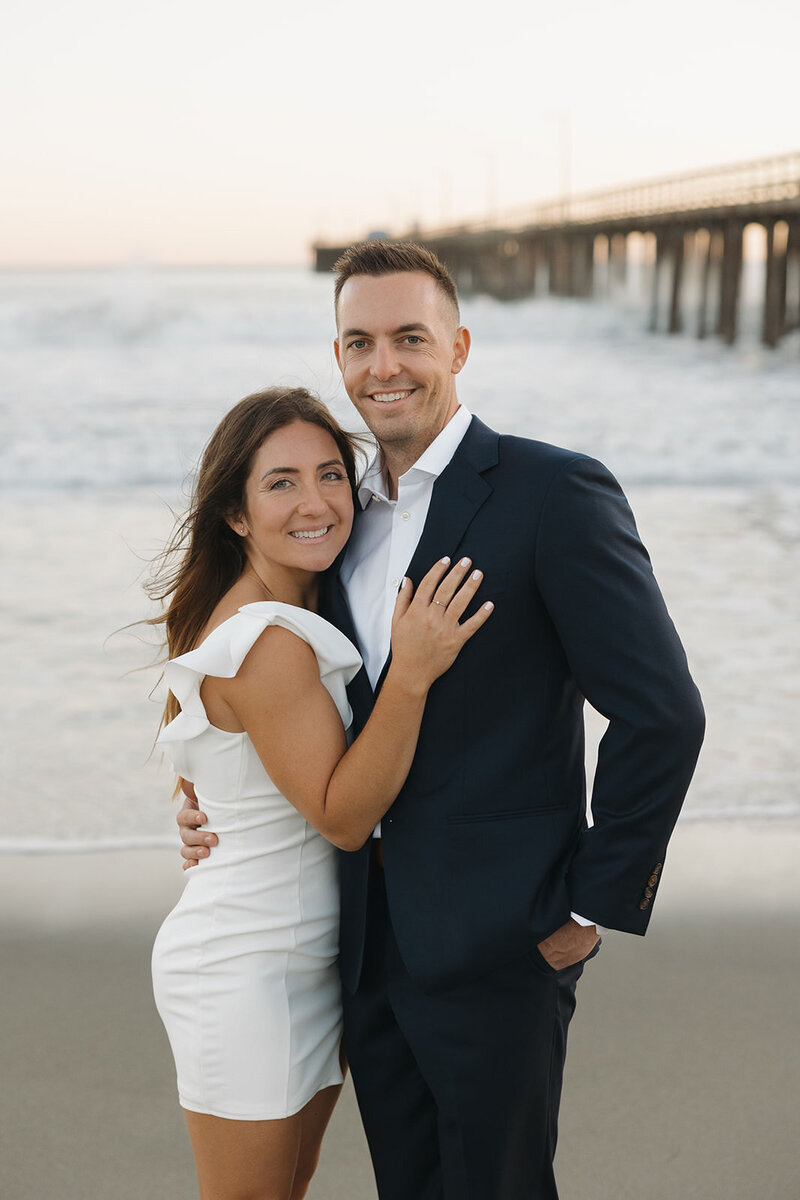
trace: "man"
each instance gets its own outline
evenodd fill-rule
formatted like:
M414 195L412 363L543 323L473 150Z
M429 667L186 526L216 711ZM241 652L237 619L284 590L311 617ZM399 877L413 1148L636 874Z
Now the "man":
M702 707L626 502L614 478L596 461L548 445L496 434L458 405L455 382L468 357L471 337L460 324L454 281L434 255L414 245L377 242L352 247L336 265L337 358L350 399L378 440L380 452L358 491L362 509L327 603L327 614L358 644L365 662L350 694L358 728L366 720L390 655L389 624L397 585L405 574L414 582L441 556L468 556L485 574L479 600L493 599L496 613L430 691L414 763L399 796L370 843L342 859L341 963L346 1046L382 1200L557 1200L553 1161L567 1029L583 964L597 949L598 926L644 934L670 836L692 774L703 733ZM609 719L594 780L592 829L586 827L582 710L585 697ZM181 814L187 858L203 840L190 808Z

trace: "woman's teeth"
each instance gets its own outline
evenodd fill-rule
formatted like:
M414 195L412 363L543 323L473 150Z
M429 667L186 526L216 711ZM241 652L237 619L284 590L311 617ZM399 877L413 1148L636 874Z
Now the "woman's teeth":
M297 539L310 540L320 538L329 532L331 527L329 526L317 530L301 531L291 531L289 535Z

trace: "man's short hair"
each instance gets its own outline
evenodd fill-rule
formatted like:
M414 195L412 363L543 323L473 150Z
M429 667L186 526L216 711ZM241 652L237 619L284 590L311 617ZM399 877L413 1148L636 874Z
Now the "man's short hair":
M333 269L336 276L334 294L335 308L338 312L339 297L345 283L352 277L361 275L374 277L405 272L422 272L432 277L453 307L457 320L461 320L456 285L448 269L431 250L412 242L390 242L383 239L358 243L351 246L337 259Z

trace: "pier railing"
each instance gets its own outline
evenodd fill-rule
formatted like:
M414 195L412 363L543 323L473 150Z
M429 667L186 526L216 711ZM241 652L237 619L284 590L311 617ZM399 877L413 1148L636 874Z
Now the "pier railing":
M500 228L511 231L527 228L547 229L568 224L588 225L656 216L667 216L763 205L797 199L800 205L800 151L793 153L706 169L557 198L530 205L504 210L491 217L424 231L425 240Z

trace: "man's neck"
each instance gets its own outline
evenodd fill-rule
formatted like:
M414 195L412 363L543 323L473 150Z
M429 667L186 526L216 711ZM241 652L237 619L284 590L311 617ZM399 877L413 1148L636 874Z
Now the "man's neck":
M424 443L413 443L398 445L387 445L379 444L383 474L386 482L387 495L390 500L398 500L398 479L414 466L451 420L460 407L457 403L455 407L448 416L442 427L431 439Z
M418 453L410 454L395 454L387 453L385 449L381 447L381 459L383 475L386 483L388 499L397 501L398 495L398 479L411 468L428 446L424 446Z

